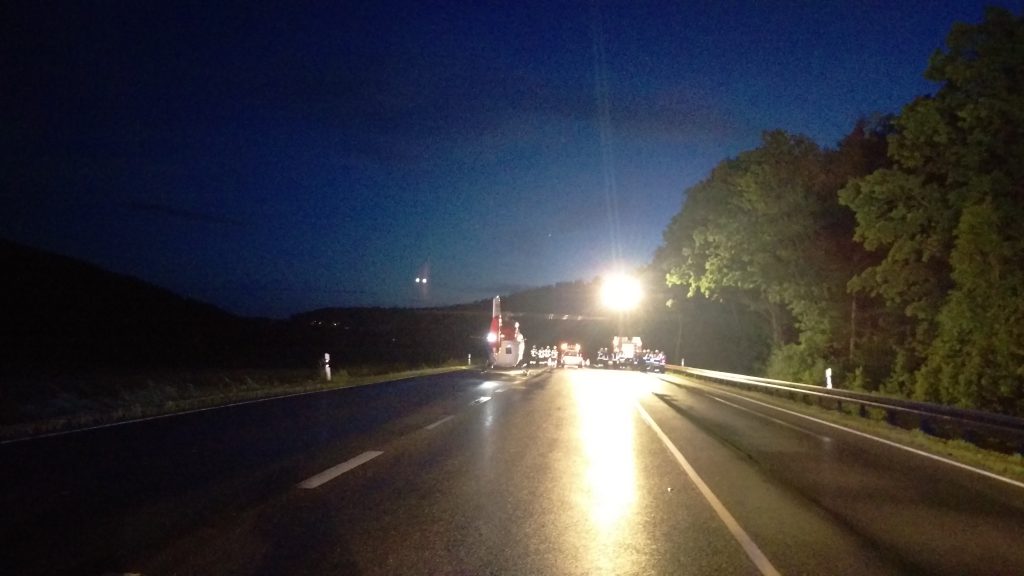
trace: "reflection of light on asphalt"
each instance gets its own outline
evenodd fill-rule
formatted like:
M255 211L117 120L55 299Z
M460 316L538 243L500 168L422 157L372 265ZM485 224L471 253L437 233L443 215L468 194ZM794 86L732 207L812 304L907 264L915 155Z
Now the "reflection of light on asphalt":
M489 402L484 406L485 414L485 420L484 422L485 428L490 429L492 426L494 418L494 402Z
M578 404L582 442L587 463L586 478L589 501L589 513L597 529L603 532L610 532L630 509L635 501L636 489L634 446L634 417L628 384L610 377L608 373L588 371L573 378L574 393Z

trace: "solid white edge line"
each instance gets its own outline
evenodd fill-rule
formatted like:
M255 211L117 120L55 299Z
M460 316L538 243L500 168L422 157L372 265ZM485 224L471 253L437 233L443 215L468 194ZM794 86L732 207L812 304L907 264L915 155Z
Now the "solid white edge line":
M436 427L454 418L454 415L449 415L433 423L426 426L425 427L426 430L431 430Z
M818 434L812 431L801 427L750 409L717 397L708 393L708 397L716 401L739 410L743 411L799 432L809 435L826 442L831 441L830 437Z
M1024 482L1019 481L1004 477L994 473L952 460L921 450L840 425L753 399L744 396L714 388L716 392L731 396L783 412L841 430L897 448L975 473L996 480L1024 489Z
M709 503L750 559L764 576L780 576L780 572L775 568L746 532L705 483L682 454L675 446L638 401L634 403L641 416L648 425L656 434L694 484Z
M342 463L327 469L320 473L311 477L297 485L299 488L308 489L316 488L353 469L384 453L380 451L368 451Z

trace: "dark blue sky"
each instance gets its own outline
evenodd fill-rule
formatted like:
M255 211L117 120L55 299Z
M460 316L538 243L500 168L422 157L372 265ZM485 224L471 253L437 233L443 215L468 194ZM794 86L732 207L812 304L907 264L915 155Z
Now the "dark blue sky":
M900 1L814 2L602 2L546 2L413 2L237 3L179 2L6 2L0 12L0 75L3 163L0 178L0 236L86 260L239 313L279 317L323 306L450 304L559 281L594 278L619 260L630 267L648 262L687 188L703 178L716 163L756 144L762 131L779 127L833 146L863 114L897 111L914 97L934 90L921 73L955 21L979 22L985 2ZM429 267L429 293L412 282ZM1000 3L1020 13L1021 2Z

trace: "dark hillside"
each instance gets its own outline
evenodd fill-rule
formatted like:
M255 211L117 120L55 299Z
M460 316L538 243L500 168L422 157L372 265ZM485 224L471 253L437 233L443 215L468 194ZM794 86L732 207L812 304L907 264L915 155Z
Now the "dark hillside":
M288 323L289 341L298 346L305 346L308 352L329 351L335 364L350 364L375 363L412 365L435 364L454 359L463 360L471 353L476 361L482 361L486 350L484 338L489 324L490 302L485 305L468 305L451 308L425 309L391 308L326 308L296 315Z
M246 321L210 305L180 296L132 277L111 273L88 263L0 240L0 258L4 271L2 283L5 302L3 340L4 352L0 366L5 371L49 371L89 367L112 366L128 368L219 363L238 351L227 348L245 328Z
M323 353L330 353L334 368L356 374L431 366L450 361L484 363L487 353L486 335L491 319L490 299L444 308L416 309L382 308L328 308L303 313L286 320L242 318L128 276L111 273L87 263L0 240L5 308L0 343L0 420L13 421L30 417L35 405L47 413L59 413L65 398L107 401L152 388L155 381L167 382L168 388L187 391L194 381L210 382L210 375L248 371L252 375L294 369L315 379ZM603 311L597 300L598 282L567 282L502 296L506 321L519 322L529 346L550 346L565 342L580 342L591 359L599 347L608 346L614 334L643 336L646 346L666 351L674 363L682 354L691 365L750 372L761 351L750 345L751 317L723 305L689 299L670 311L661 295L652 295L641 309L621 317Z
M549 316L592 316L596 313L600 313L600 304L597 297L597 282L574 281L558 283L554 285L529 289L502 297L503 309L521 314Z

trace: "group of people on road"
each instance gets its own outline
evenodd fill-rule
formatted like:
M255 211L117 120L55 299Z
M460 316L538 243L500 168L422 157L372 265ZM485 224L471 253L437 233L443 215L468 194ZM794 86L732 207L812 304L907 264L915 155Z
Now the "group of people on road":
M554 366L558 361L559 356L557 347L553 346L540 347L533 345L529 353L529 361L530 365L550 365Z
M539 346L534 345L530 348L528 361L530 365L557 365L559 361L559 349L555 346ZM646 366L664 366L666 362L666 355L660 350L645 349L638 353L636 358L631 359L637 364L642 364ZM602 366L612 360L611 351L607 348L603 347L596 352L597 366Z
M649 364L652 363L656 363L664 365L666 361L666 356L662 351L658 350L652 351L647 349L642 352L642 356L645 362Z

